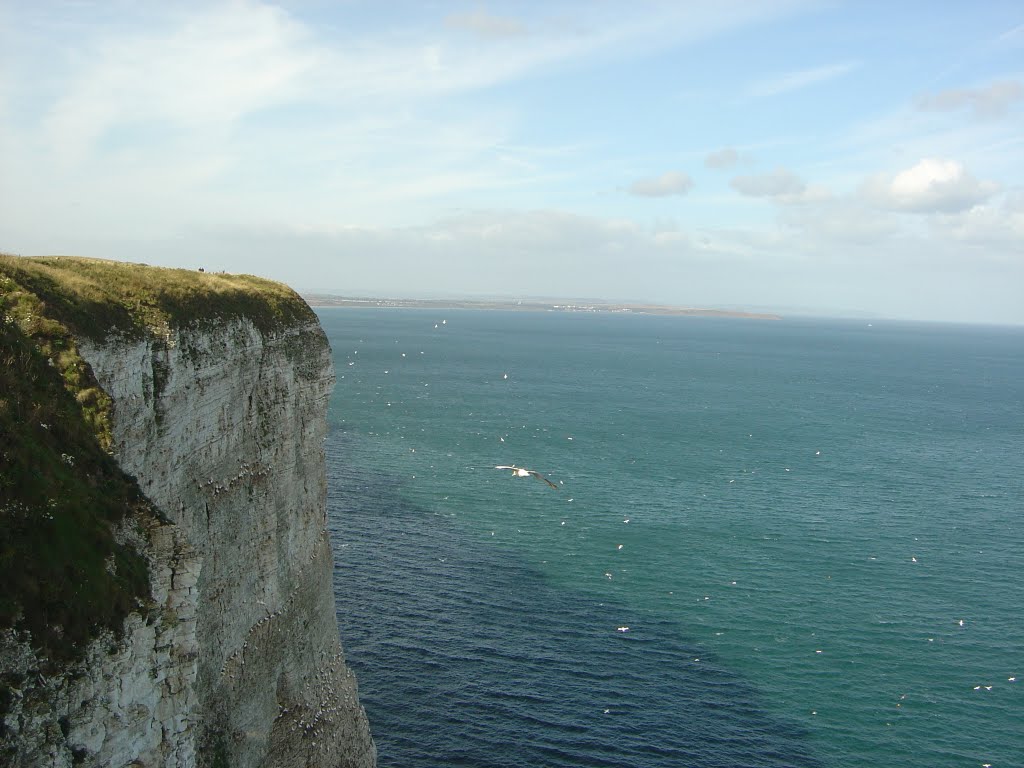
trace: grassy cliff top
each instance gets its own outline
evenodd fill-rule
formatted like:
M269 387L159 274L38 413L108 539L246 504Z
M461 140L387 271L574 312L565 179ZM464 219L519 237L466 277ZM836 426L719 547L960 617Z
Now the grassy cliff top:
M0 255L0 292L5 280L32 294L44 305L47 316L61 323L76 335L100 341L113 333L133 337L139 337L175 328L239 317L249 318L262 332L270 332L300 322L315 321L315 316L298 294L284 284L252 276L153 267L147 265L77 257L19 257Z
M303 300L285 285L253 277L205 273L91 259L58 257L28 258L0 255L0 585L0 629L12 628L26 635L45 660L71 659L106 628L117 632L130 611L147 609L150 579L144 555L116 534L121 525L136 529L140 537L161 517L111 455L110 400L79 353L80 338L102 340L112 335L141 338L165 335L170 329L203 326L245 316L265 333L317 319ZM0 677L0 715L3 711L9 683Z

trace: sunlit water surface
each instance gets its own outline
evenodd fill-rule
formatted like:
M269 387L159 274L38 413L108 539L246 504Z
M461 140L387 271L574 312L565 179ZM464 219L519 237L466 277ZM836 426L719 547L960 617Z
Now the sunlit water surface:
M338 615L348 661L357 674L383 766L907 766L1023 766L1024 747L1024 330L836 321L764 321L601 315L367 309L319 311L338 367L326 452ZM492 468L514 463L544 472L560 489Z

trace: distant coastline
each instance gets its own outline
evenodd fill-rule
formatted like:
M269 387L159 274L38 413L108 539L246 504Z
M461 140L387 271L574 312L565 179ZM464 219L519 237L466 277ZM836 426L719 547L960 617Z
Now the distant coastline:
M781 316L775 314L734 310L699 308L654 304L604 302L566 299L562 300L512 299L473 300L451 299L414 299L349 297L325 294L302 293L302 296L312 308L411 308L434 309L464 309L543 312L610 313L675 316L720 317L771 320L780 320Z

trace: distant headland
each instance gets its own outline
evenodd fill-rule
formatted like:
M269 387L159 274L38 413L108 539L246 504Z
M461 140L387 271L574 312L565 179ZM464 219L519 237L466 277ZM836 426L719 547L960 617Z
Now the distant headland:
M772 320L778 320L782 317L776 314L724 309L699 308L645 303L619 303L590 300L490 299L416 299L349 297L336 295L303 293L303 297L311 307L374 308L464 309L543 312L569 312L582 313L663 315L668 316L721 317Z

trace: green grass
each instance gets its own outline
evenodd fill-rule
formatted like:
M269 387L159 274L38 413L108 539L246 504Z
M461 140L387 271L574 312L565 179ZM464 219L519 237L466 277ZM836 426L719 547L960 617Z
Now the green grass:
M252 276L153 267L141 264L69 257L20 258L0 255L0 276L5 274L44 302L46 315L59 321L75 334L100 341L114 332L131 337L165 334L167 329L207 324L240 317L249 318L261 332L268 333L301 321L316 321L312 310L292 289L280 283Z
M29 259L0 255L0 585L0 626L30 632L32 644L51 660L71 659L106 627L116 632L129 612L145 606L150 582L143 555L115 541L114 529L126 521L132 526L160 516L111 456L110 401L77 351L76 338L104 339L110 336L165 338L169 328L196 327L245 316L266 333L316 318L306 304L286 286L257 278L163 269L125 263L62 257Z

